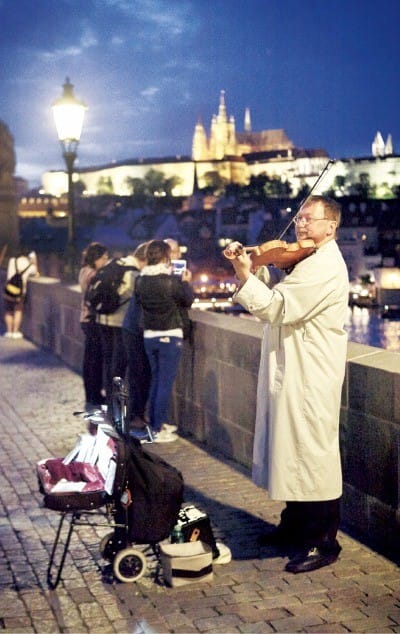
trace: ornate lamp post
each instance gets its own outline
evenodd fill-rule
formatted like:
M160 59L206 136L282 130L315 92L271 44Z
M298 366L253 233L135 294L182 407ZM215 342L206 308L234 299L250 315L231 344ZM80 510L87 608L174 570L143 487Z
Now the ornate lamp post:
M75 208L72 177L73 173L73 167L77 154L77 148L79 143L83 125L84 115L87 108L84 102L77 99L74 94L72 85L67 76L66 81L63 85L63 93L58 99L54 101L52 107L56 128L67 170L68 180L68 233L67 258L70 269L68 272L72 280L75 255Z

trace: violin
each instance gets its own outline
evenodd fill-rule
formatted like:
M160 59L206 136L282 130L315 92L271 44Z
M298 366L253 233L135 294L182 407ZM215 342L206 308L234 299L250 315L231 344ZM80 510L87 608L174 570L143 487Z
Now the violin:
M316 245L312 239L306 239L291 243L281 240L274 240L266 242L258 246L247 246L237 245L236 249L231 249L228 244L223 253L226 258L231 260L245 252L250 252L250 258L255 268L264 265L272 265L280 269L285 270L290 269L298 263L311 255L316 251Z
M250 257L254 267L265 265L273 265L278 268L284 270L290 270L297 264L304 259L315 253L317 247L312 239L306 239L297 241L293 243L288 243L281 239L294 221L296 213L281 233L277 239L266 242L258 246L245 246L237 244L235 248L226 247L223 254L226 258L232 260L244 252L250 252ZM300 208L304 205L306 201L310 198L317 185L334 161L330 159L323 170L318 177L307 196L301 203Z

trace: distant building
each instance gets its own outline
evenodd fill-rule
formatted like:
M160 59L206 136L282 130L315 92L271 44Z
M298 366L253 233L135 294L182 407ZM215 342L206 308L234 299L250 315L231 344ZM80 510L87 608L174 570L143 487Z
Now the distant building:
M251 122L250 109L246 108L244 122L245 131L241 133L236 132L235 120L232 115L228 117L225 102L225 92L221 90L218 114L212 116L209 139L200 119L195 127L192 146L192 157L194 161L219 160L231 156L237 157L256 152L290 152L294 146L283 129L258 131L254 133L251 129Z
M18 220L17 211L18 201L14 176L16 160L14 146L14 139L7 125L2 121L0 121L0 249L7 249L7 255L13 255L19 250Z
M394 154L394 150L393 145L391 134L389 134L385 143L383 139L382 134L378 131L375 136L374 140L372 144L372 155L375 157L379 157L390 156Z
M183 156L127 160L100 166L75 169L74 181L80 181L85 195L92 196L99 194L101 183L108 182L111 193L123 197L131 193L128 178L143 178L150 169L164 173L165 178L177 177L179 182L172 192L174 196L189 197L197 187L205 188L215 175L226 183L248 184L251 177L263 174L289 183L293 196L306 185L311 186L329 161L329 154L321 148L307 149L296 147L283 129L252 131L250 109L246 108L244 115L244 132L237 132L234 116L228 114L225 101L225 93L221 90L218 112L212 116L209 135L200 119L194 126L191 156ZM380 132L377 132L372 145L372 156L336 160L324 179L320 193L329 189L335 190L338 196L350 195L352 184L360 182L376 189L379 197L390 196L394 188L400 187L400 157L394 154L393 143L390 133L385 143ZM67 174L63 171L50 171L42 176L42 186L45 194L59 196L67 191Z

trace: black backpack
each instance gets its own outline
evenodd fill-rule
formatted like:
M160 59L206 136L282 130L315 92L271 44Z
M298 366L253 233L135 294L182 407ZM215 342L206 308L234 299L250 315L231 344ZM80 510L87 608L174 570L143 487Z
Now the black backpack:
M118 259L113 259L97 271L90 282L84 296L84 302L91 314L102 314L106 315L114 313L120 306L130 300L121 301L118 291L123 279L125 272L129 270L137 270L136 266L128 266Z
M15 266L16 272L6 283L4 290L4 294L7 299L17 302L22 298L23 292L23 280L22 275L30 268L31 264L30 262L22 271L18 272L17 262L17 258L15 258Z

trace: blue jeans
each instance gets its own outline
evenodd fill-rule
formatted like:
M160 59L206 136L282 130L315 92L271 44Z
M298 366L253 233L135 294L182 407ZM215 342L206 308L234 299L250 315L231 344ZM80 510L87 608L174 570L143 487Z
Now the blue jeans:
M165 336L165 337L144 338L144 341L146 353L148 357L151 369L151 381L149 399L149 412L150 424L153 431L158 432L162 429L162 425L168 421L168 413L172 388L176 377L183 348L183 339L176 337Z

